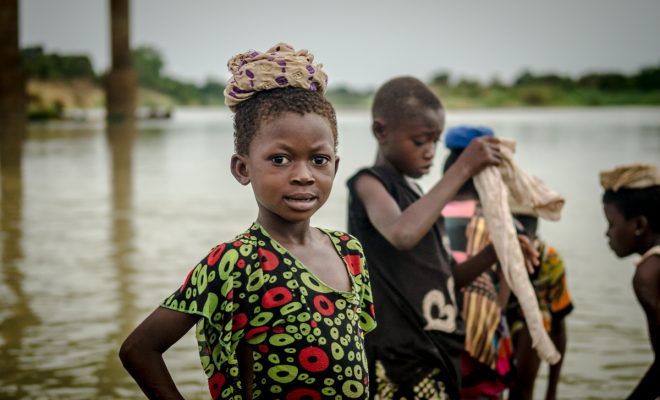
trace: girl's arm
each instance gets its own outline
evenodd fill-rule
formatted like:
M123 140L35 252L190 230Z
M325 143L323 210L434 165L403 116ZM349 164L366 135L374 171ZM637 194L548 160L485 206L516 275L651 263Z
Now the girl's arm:
M499 164L501 160L498 139L491 137L486 137L473 140L456 162L452 165L439 182L434 185L430 191L402 212L380 181L371 175L364 174L357 179L355 187L358 196L365 206L369 219L376 229L398 250L408 250L416 246L421 239L431 228L440 217L442 209L454 196L463 183L486 166Z
M654 353L654 357L653 362L648 370L628 399L654 399L660 395L660 385L658 385L657 377L660 376L660 359L658 358L660 354L660 257L652 256L638 266L633 281L633 287L638 300L645 312L648 326L650 342Z
M169 373L163 360L162 355L168 348L179 340L198 321L199 316L184 313L158 307L129 335L122 345L119 352L119 356L124 366L138 384L142 390L149 399L183 399Z

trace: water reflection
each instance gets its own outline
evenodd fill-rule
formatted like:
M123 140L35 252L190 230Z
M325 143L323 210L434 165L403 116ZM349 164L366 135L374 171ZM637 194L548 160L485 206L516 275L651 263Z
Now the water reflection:
M130 330L179 284L198 257L216 243L242 230L256 213L252 191L236 183L226 167L233 148L231 115L224 110L192 109L178 111L172 120L138 124L139 135L134 126L121 125L52 123L30 126L22 161L11 168L3 168L0 233L0 399L36 399L43 398L94 399L141 398L141 392L122 367L116 355L120 343ZM597 174L599 169L630 161L656 162L660 149L660 115L657 108L565 112L513 110L452 113L450 123L491 124L499 134L519 140L519 162L569 198L561 223L542 223L541 233L561 251L567 263L568 281L577 310L568 319L569 343L559 390L559 398L621 399L630 392L650 362L650 349L644 316L630 285L633 259L617 260L607 247ZM314 218L313 225L345 229L347 177L356 169L371 162L376 147L370 132L368 112L339 113L341 164L330 199ZM166 353L166 362L181 391L190 399L209 398L192 331ZM427 188L439 178L440 167L419 182ZM548 376L542 369L536 399ZM435 165L440 165L445 154L440 146ZM12 168L23 173L6 174Z
M119 393L121 382L125 381L126 375L117 356L118 344L133 327L136 307L135 302L136 293L133 286L135 271L132 257L135 248L134 243L135 235L133 217L133 167L134 147L137 134L137 128L133 122L124 123L109 123L106 132L110 164L111 186L110 263L115 272L116 293L114 297L117 302L116 329L110 332L106 342L112 345L106 352L101 368L95 373L98 380L97 391L97 398L105 397L112 398L121 397Z
M1 211L0 217L1 251L2 296L0 296L0 333L2 339L0 343L0 376L4 376L4 384L8 390L4 394L5 398L22 398L26 396L23 386L29 379L30 370L29 366L24 368L21 358L27 331L30 327L39 324L39 319L33 311L30 302L30 297L25 288L25 275L22 271L23 252L22 213L23 192L22 171L22 147L20 142L14 144L12 152L4 151L2 155L2 164L0 181L1 189L0 205Z

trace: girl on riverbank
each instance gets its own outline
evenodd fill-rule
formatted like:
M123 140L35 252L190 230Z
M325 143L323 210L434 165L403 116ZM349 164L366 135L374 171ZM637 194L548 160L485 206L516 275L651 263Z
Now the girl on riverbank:
M364 346L364 335L375 327L369 280L360 242L346 233L310 227L310 218L328 199L339 161L336 151L337 131L335 111L323 95L328 77L305 49L297 52L285 44L279 44L264 53L252 51L234 56L228 64L232 77L225 91L226 104L235 112L235 153L231 159L231 172L241 185L251 185L259 210L256 220L245 232L215 247L190 272L182 285L131 333L122 346L119 357L149 398L182 398L164 364L162 354L196 324L200 357L213 399L294 398L329 396L347 398L367 398L369 381Z

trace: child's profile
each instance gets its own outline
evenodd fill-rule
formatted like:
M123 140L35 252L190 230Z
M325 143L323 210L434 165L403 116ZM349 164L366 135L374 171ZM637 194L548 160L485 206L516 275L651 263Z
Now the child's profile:
M602 198L604 211L608 224L606 233L610 247L619 258L635 254L641 255L641 259L637 261L633 282L633 289L646 317L651 345L654 355L653 362L627 399L656 399L660 394L660 386L657 379L660 373L660 303L660 173L655 166L646 164L630 164L600 172L600 182L605 191Z

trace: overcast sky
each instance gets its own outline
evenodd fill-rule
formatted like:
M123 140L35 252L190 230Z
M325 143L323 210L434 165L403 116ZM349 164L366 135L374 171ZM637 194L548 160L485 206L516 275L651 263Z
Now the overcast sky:
M539 73L554 72L576 76L591 71L635 72L644 66L660 65L660 0L588 0L516 1L470 0L457 1L425 0L386 1L358 0L304 1L132 0L131 46L153 45L164 54L167 74L200 82L210 77L226 80L226 59L237 53L252 49L264 51L277 42L287 42L295 48L308 48L324 66L332 86L347 84L358 88L374 87L394 76L407 74L427 81L437 71L448 71L452 76L489 80L495 77L508 82L526 69ZM108 0L20 0L20 46L43 44L48 52L85 53L90 55L97 71L109 68Z

